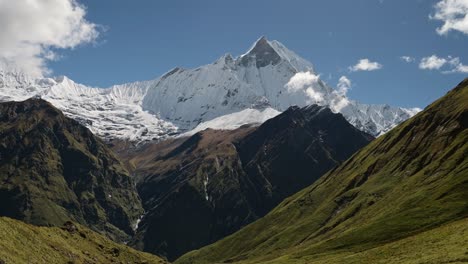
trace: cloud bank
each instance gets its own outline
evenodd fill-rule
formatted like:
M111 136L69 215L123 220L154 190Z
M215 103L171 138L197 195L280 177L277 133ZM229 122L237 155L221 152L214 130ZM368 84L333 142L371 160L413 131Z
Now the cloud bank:
M96 24L91 23L85 19L86 11L84 7L74 0L0 0L0 66L6 66L15 68L35 76L40 76L50 73L46 66L47 61L59 59L56 50L61 49L73 49L81 44L93 42L99 35Z
M359 71L372 71L381 69L383 66L383 65L377 62L373 62L366 58L364 59L359 60L357 64L353 66L349 67L349 70L354 72Z
M430 18L435 20L439 20L443 22L442 26L436 29L437 33L441 35L445 35L451 31L458 31L468 35L468 0L444 0L439 2L435 6L435 14L431 15Z

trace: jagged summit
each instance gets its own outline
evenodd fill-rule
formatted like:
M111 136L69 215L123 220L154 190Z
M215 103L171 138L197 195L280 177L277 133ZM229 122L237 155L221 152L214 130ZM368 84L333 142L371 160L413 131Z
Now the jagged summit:
M320 105L331 107L343 98L336 95L335 90L319 79L313 86L292 90L285 86L297 74L303 72L315 72L312 64L277 41L261 36L246 53L235 58L228 53L212 63L192 69L174 68L155 80L115 85L106 89L84 86L65 77L51 78L34 78L23 73L13 72L0 68L0 101L20 101L38 95L60 109L66 114L89 127L93 132L106 139L119 138L140 142L150 140L157 140L189 131L197 127L208 127L231 122L236 124L228 127L232 129L248 123L260 123L295 105L302 107L319 102L309 99L308 93L312 91L324 95ZM365 105L349 100L351 104L339 110L347 120L358 128L376 136L387 131L399 123L412 116L416 112L409 109L376 105ZM242 119L232 121L238 117Z
M264 67L268 65L276 65L281 61L281 57L270 44L265 37L261 37L254 45L252 49L248 51L245 55L242 55L239 62L243 66L249 66L250 63L255 63L255 66L259 68Z
M297 71L309 71L314 72L313 65L309 62L305 60L295 53L288 49L281 43L275 40L269 41L264 35L258 39L246 53L238 57L238 64L245 66L253 65L259 68L264 67L270 65L274 65L278 64L282 62L286 62Z

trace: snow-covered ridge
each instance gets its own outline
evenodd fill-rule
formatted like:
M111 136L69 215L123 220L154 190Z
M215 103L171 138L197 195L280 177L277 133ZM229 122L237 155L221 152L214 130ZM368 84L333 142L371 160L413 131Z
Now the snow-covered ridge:
M86 125L96 134L106 139L119 138L136 141L155 140L187 132L192 133L206 128L233 129L248 123L261 123L294 105L305 106L312 102L302 93L289 91L286 85L296 74L303 72L315 73L313 65L293 52L277 41L269 41L263 37L256 41L248 52L235 58L228 53L213 63L193 69L176 68L154 80L117 85L107 88L95 88L79 84L65 77L35 79L14 70L0 70L0 101L23 100L33 96L39 96L49 101L69 116L76 119ZM381 105L366 105L347 99L348 105L339 111L355 126L376 136L387 131L399 123L414 115L417 110ZM323 95L322 105L332 105L339 97L334 89L318 79L313 88L315 92Z
M105 89L88 87L84 85L78 84L66 77L30 79L22 73L14 72L8 72L0 70L0 101L22 101L34 96L38 96L48 101L61 110L68 116L87 126L94 133L106 139L117 138L138 141L160 139L177 133L177 127L142 109L141 102L152 82L140 82L114 86Z

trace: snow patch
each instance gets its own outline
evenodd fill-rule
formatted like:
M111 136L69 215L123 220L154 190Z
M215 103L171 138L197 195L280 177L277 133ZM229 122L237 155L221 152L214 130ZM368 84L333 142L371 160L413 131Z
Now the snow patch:
M213 129L226 130L233 130L243 125L250 124L255 125L259 125L267 120L272 118L282 113L272 108L267 108L263 110L253 109L247 109L234 113L215 118L215 119L199 124L196 128L181 135L182 136L189 136L209 128Z
M204 179L203 181L204 189L205 197L206 201L209 201L209 197L207 188L209 181L209 176L210 175L206 174Z

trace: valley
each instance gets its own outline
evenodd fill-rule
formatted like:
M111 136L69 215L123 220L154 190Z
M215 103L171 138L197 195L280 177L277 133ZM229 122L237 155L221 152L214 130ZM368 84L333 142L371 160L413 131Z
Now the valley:
M468 41L468 0L398 1L301 1L186 1L0 0L0 264L227 264L368 264L380 263L413 264L468 263Z

